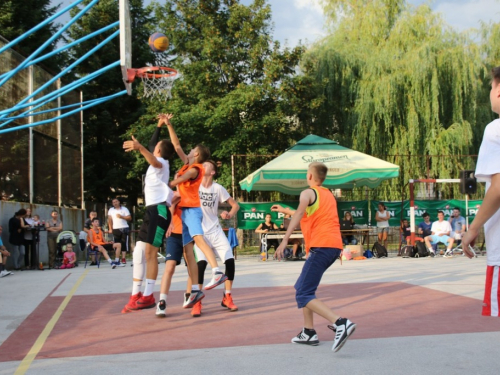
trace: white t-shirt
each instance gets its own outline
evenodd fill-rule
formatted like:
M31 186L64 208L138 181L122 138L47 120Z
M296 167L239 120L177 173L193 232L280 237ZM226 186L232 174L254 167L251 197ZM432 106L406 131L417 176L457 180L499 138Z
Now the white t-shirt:
M130 212L129 211L126 207L122 206L121 205L119 209L112 207L108 210L108 214L112 219L112 223L113 229L119 229L128 228L128 223L125 219L119 218L115 215L119 214L123 217L130 216Z
M378 221L377 223L377 227L381 228L385 228L389 227L389 220L390 216L388 211L386 209L383 214L379 211L377 211L379 219L383 219L386 218L386 220L384 221Z
M486 190L487 192L491 184L491 177L495 174L500 173L500 118L489 123L485 129L483 139L479 151L476 168L475 175L478 180L486 182ZM500 209L484 224L487 253L487 265L493 266L500 265Z
M440 236L448 232L451 232L452 228L449 222L445 220L441 222L437 221L433 222L432 226L431 227L431 233L432 231L434 235L436 235ZM446 234L449 236L450 234L451 233Z
M158 204L165 202L170 206L173 194L172 190L169 188L168 184L170 175L169 168L169 162L161 157L157 157L157 160L162 164L162 168L156 168L150 165L147 171L145 179L145 188L144 186L145 202L146 206Z
M201 208L203 213L203 217L202 226L204 233L208 233L217 228L219 224L218 213L218 204L226 201L231 197L225 188L219 184L214 181L210 187L206 188L201 184L199 190L199 195L201 203Z

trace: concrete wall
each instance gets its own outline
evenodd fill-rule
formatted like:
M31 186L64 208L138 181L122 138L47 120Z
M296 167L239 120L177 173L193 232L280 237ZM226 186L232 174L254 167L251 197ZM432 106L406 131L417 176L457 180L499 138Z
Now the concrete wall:
M41 220L47 221L50 217L51 212L55 209L59 212L59 216L63 224L63 230L71 230L75 231L77 235L83 228L86 216L84 210L67 208L52 206L32 204L18 202L0 201L0 224L3 228L3 232L1 237L4 244L10 252L11 246L8 241L9 237L9 228L8 223L10 218L14 216L15 212L22 208L31 208L33 215L38 214ZM48 258L47 235L45 231L40 232L39 253L39 261L48 264ZM83 256L83 253L79 251L75 251L80 260ZM7 267L12 267L12 261L9 256Z

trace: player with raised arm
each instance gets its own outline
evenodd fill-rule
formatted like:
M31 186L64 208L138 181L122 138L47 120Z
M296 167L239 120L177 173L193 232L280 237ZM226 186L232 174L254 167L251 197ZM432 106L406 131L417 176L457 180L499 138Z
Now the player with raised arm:
M213 180L217 175L217 165L213 160L209 160L203 164L205 172L199 189L199 193L203 215L202 225L204 233L204 238L207 243L225 264L225 274L228 278L225 282L225 289L221 305L231 311L237 311L238 307L234 303L232 297L232 288L235 272L235 262L232 248L219 223L218 214L219 203L227 202L231 207L230 212L223 211L220 216L225 220L233 218L237 213L239 209L238 203L232 198L224 187ZM203 252L195 245L195 251L198 267L198 281L201 287L204 279L204 275L207 265L207 260ZM193 317L200 317L202 308L201 300L194 305L191 313ZM187 292L190 293L192 283L188 282Z
M167 140L158 141L160 132L161 126L167 122L170 115L160 114L158 124L149 144L151 152L143 146L132 136L132 140L124 142L123 147L126 152L139 151L149 164L145 179L144 191L146 208L133 255L133 281L132 294L128 302L123 309L122 313L148 308L153 308L156 304L153 293L158 271L157 253L171 221L170 207L173 193L168 185L170 172L168 159L174 155L174 148L171 142ZM146 284L144 293L141 292L142 282L146 275Z
M185 164L177 174L177 178L170 182L170 187L177 186L181 197L179 205L182 211L183 239L184 251L189 254L194 253L194 243L203 252L212 268L212 280L203 288L207 290L211 289L223 283L227 280L227 276L219 270L217 261L213 252L204 239L202 224L203 216L199 194L199 187L204 174L204 170L202 164L210 158L210 151L204 146L200 144L193 148L187 156L184 152L169 117L166 122L173 145L178 155ZM183 306L185 308L191 307L204 297L203 293L199 290L198 281L195 275L190 275L193 285L191 294L186 299Z
M296 211L277 205L273 206L271 210L291 215L292 219L284 237L275 254L278 259L282 258L290 236L295 228L300 223L304 238L308 255L300 275L295 285L297 306L303 310L304 326L301 332L290 341L294 343L312 345L319 345L319 340L313 324L314 312L333 323L327 327L336 332L332 350L336 352L341 349L350 335L355 331L356 325L348 319L342 318L314 295L324 273L339 257L343 247L338 216L336 199L330 190L321 186L326 177L328 169L323 163L314 162L309 165L307 175L307 182L310 188L305 190L300 194L299 205Z

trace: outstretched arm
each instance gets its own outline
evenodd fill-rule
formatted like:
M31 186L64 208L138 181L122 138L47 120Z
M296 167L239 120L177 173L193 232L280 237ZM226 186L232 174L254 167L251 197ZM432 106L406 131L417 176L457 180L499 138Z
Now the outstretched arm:
M156 157L137 141L134 136L132 136L132 140L128 141L124 141L123 148L126 152L130 152L136 150L140 151L150 165L154 167L159 169L162 168L162 164L158 161Z
M197 168L192 168L182 175L169 182L169 187L172 188L180 184L181 183L190 179L195 179L198 175L199 172Z
M164 117L169 133L170 139L174 147L176 152L180 158L184 163L188 163L188 158L186 154L184 152L180 144L179 140L175 131L170 121L170 119L174 116L170 115L166 115L168 116Z

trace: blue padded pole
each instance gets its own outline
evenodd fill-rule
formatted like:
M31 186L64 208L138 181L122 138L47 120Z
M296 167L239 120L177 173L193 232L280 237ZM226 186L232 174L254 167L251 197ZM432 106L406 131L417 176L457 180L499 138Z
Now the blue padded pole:
M77 0L62 10L58 12L39 24L9 43L1 48L0 49L0 54L4 52L8 49L15 45L26 38L33 33L42 28L74 7L80 3L85 0Z
M97 36L106 31L119 25L119 21L114 23L107 26L88 35L87 37L83 37L77 40L65 45L59 49L58 49L36 59L30 62L25 68L38 63L54 55L70 48L90 38ZM0 75L0 78L2 78L9 73L7 72L5 73Z
M59 30L51 37L40 47L27 58L18 66L14 69L9 72L0 82L0 88L7 81L20 71L25 68L28 63L50 44L55 40L63 33L74 23L80 18L91 8L100 0L94 0L84 8L69 22Z
M45 120L30 124L15 127L2 130L0 130L0 134L2 134L14 131L20 130L31 127L38 126L54 122L60 119L70 116L74 114L95 106L109 100L111 100L119 96L127 94L127 89L106 97L100 98L94 100L90 103L85 106L66 113L54 118Z
M91 50L74 62L44 84L13 107L14 109L23 104L27 102L45 89L62 76L86 59L91 55L101 48L121 32L117 29L115 32ZM1 119L6 116L0 116L0 120ZM0 114L4 113L2 111Z
M22 114L24 115L46 104L50 101L59 97L71 91L85 83L93 79L97 76L119 65L121 61L117 61L89 75L71 83L40 98L32 102L28 103L8 109L9 110L0 111L0 120L3 119L11 113L22 109L27 107L36 106ZM5 126L13 120L9 120L4 123L0 124L0 128L1 127Z

